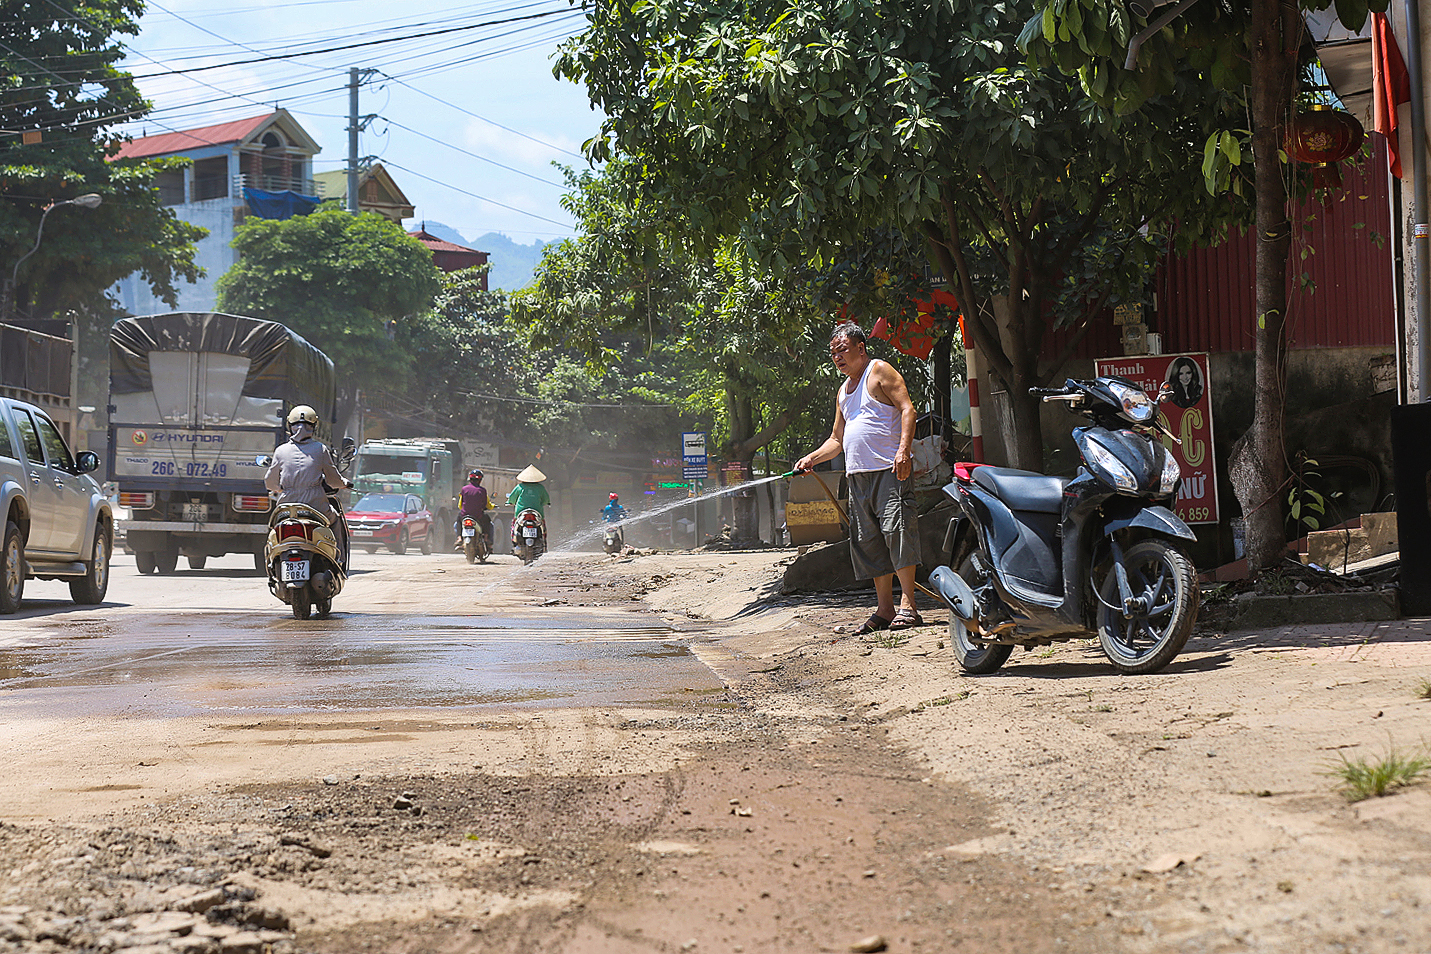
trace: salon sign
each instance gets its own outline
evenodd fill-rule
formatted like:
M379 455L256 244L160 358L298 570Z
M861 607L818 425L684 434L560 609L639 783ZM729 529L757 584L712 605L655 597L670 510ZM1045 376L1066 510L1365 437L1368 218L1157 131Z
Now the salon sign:
M1153 396L1167 383L1173 391L1159 406L1159 419L1164 426L1181 440L1181 446L1164 436L1163 441L1180 465L1182 476L1175 507L1178 516L1189 524L1217 523L1219 519L1214 461L1211 400L1207 354L1153 355L1096 359L1095 376L1116 376L1126 378Z

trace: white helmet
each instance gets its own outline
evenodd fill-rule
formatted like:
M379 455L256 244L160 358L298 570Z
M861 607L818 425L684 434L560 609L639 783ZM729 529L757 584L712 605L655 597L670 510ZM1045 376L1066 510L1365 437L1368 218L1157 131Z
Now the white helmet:
M287 423L290 428L301 422L305 422L316 428L319 420L316 410L309 405L297 405L287 415Z

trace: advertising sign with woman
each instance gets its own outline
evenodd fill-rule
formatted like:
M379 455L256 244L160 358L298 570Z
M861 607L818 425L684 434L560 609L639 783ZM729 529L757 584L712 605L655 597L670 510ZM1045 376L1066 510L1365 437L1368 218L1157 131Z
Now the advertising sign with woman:
M1183 474L1175 508L1180 518L1189 524L1217 523L1219 519L1213 449L1212 415L1207 354L1151 355L1096 359L1095 376L1118 376L1128 379L1153 397L1166 383L1172 393L1159 405L1160 422L1182 441L1181 445L1163 437L1163 442L1178 461Z

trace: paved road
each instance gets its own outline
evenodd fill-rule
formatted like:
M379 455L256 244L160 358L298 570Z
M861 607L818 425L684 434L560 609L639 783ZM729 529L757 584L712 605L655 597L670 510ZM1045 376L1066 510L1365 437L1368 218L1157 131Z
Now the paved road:
M246 556L210 560L204 571L181 569L167 576L139 576L131 556L118 556L106 605L77 608L63 583L28 583L21 613L0 620L0 719L8 726L0 757L35 775L10 796L40 814L49 791L79 792L113 784L148 741L168 746L196 764L205 760L193 746L220 719L225 727L345 721L373 722L487 712L635 705L719 689L722 683L690 653L688 639L651 616L619 606L570 607L540 597L544 568L575 557L556 554L527 568L508 555L471 567L458 554L359 554L356 570L327 620L295 621L286 606L273 598ZM49 767L33 758L38 748L53 757Z

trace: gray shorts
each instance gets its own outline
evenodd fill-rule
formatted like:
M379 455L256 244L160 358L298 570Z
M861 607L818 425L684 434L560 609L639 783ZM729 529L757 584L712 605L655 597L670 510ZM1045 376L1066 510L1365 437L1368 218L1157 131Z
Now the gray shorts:
M873 579L922 562L912 478L900 482L890 470L853 473L848 475L851 559L856 579Z

